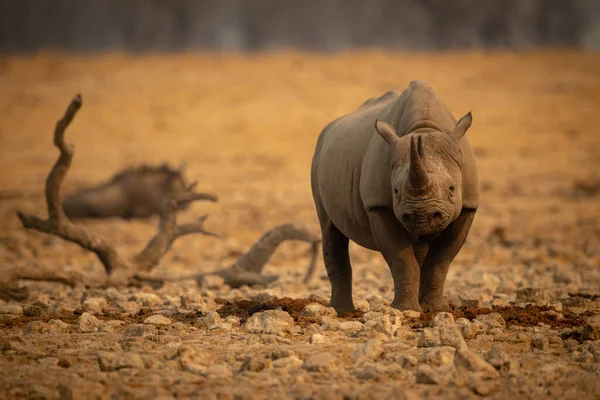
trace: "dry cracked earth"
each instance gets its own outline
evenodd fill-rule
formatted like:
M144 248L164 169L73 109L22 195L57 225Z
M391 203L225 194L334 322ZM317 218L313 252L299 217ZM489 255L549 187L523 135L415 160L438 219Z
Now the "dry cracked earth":
M141 162L187 163L186 177L199 180L198 189L220 196L217 204L195 204L179 217L184 221L208 213L207 226L222 237L190 236L179 239L155 271L173 276L229 265L266 230L281 223L297 222L317 227L310 191L309 165L318 132L330 120L391 89L401 90L413 79L427 79L457 116L472 110L475 122L468 134L475 149L481 180L481 205L469 237L450 269L446 291L453 313L419 314L391 309L392 280L380 255L351 245L357 313L339 318L326 306L330 289L321 260L315 278L308 284L301 283L309 257L306 243L283 243L264 271L280 278L267 287L229 288L220 277L210 275L198 285L194 281L170 282L159 288L93 289L22 280L18 284L29 289L29 297L21 301L0 301L0 397L47 399L156 399L187 398L232 399L289 398L299 399L538 398L599 398L600 382L600 55L563 52L412 54L363 51L330 56L296 53L259 55L79 56L0 57L0 272L3 277L13 270L26 267L51 268L88 277L104 274L95 256L58 238L22 229L16 216L17 209L44 216L43 182L58 153L51 143L52 128L75 93L81 93L85 104L67 133L67 141L76 145L76 155L63 191L103 181L119 169ZM135 254L155 232L157 219L86 221L85 226L106 237L125 255Z

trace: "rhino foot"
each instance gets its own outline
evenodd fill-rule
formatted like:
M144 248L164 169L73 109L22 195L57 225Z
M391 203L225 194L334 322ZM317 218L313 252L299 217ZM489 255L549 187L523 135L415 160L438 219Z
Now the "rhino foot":
M450 312L451 308L447 300L442 296L441 299L431 300L421 300L420 302L423 312Z
M391 307L395 308L401 311L411 310L414 311L423 312L422 308L418 303L410 302L396 302L396 301L391 303Z

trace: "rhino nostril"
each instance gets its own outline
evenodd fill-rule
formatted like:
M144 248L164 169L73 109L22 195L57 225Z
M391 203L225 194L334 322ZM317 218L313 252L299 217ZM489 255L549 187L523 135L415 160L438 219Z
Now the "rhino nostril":
M440 222L443 218L443 214L439 211L437 211L432 214L431 213L430 221L433 222Z
M412 223L414 219L413 214L409 213L404 213L403 215L402 213L402 218L403 222L408 223Z

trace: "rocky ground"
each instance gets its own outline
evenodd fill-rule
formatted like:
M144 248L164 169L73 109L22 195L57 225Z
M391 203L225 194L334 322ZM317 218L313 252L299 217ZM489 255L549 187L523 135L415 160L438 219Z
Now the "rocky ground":
M308 182L310 160L318 132L330 120L357 107L364 99L406 86L412 78L428 79L457 116L472 110L475 122L468 134L476 152L481 180L481 205L468 240L450 269L446 291L453 313L419 314L391 309L392 281L380 255L351 245L357 313L340 318L326 305L330 289L321 260L316 277L307 286L302 281L308 259L307 244L284 243L265 269L281 278L267 287L229 288L218 276L208 276L199 286L191 279L157 288L95 289L21 280L31 293L25 301L0 301L0 398L407 398L596 398L600 392L600 140L598 55L565 53L415 55L362 52L327 56L287 54L243 56L209 55L61 57L50 55L0 59L0 267L2 276L23 266L51 268L89 277L104 271L93 255L60 239L22 230L14 213L19 209L44 214L43 183L57 153L51 145L51 129L75 92L83 93L84 105L67 134L67 140L76 144L76 156L64 190L104 180L116 170L140 162L187 162L186 176L200 181L199 189L219 195L217 205L197 204L182 214L181 221L209 213L208 227L223 237L182 237L165 257L155 273L177 275L229 265L267 229L288 221L317 226ZM154 233L157 220L130 222L116 220L85 222L86 226L114 242L120 252L133 255Z

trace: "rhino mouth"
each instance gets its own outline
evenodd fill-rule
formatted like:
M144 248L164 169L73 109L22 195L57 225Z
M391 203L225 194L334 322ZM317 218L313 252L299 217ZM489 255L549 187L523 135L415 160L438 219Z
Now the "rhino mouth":
M407 216L408 213L401 215L400 221L406 231L414 235L419 235L419 236L435 234L441 232L448 224L450 217L446 215L436 218L433 222L431 217Z

